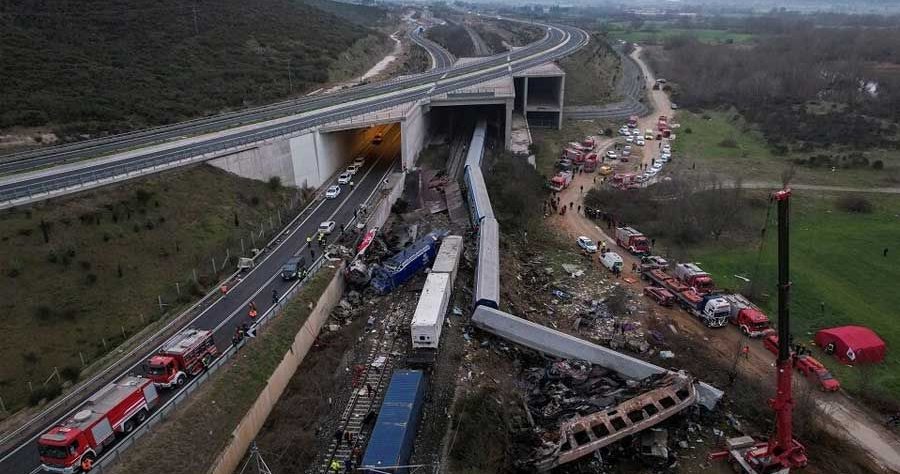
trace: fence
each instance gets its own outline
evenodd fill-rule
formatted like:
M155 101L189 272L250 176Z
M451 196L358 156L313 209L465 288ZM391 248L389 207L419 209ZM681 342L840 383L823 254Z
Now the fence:
M191 380L173 397L152 413L150 417L139 427L103 454L95 466L96 472L101 473L110 468L126 449L132 446L138 438L149 432L152 427L167 419L177 407L185 401L189 395L205 382L249 340L245 338L239 343L228 348L210 365L209 369L197 377ZM316 273L326 261L325 256L320 256L311 266L309 272L305 278L293 284L279 300L278 304L270 308L251 326L250 331L258 330L266 326L272 318L281 313L289 300L293 298ZM403 181L402 174L388 193L379 193L378 186L364 202L368 207L380 210L384 208L389 209L402 190ZM369 227L383 225L383 217L379 211L368 214L367 220ZM358 218L354 217L348 221L348 225L355 223ZM371 204L374 199L379 200L376 205Z
M295 219L306 202L303 190L298 190L273 211L240 235L231 236L222 248L196 260L198 264L183 278L170 283L165 291L157 295L151 304L159 310L136 314L137 319L121 323L118 333L105 335L83 345L99 347L98 351L90 352L79 351L74 363L80 365L79 370L83 370L90 365L105 358L110 351L127 342L129 338L138 334L154 322L167 319L173 311L181 310L198 297L206 295L208 290L216 288L221 281L227 284L233 277L224 272L228 267L234 268L239 257L253 257L253 250L261 246L261 256L276 242L267 240L280 234L285 223ZM52 381L59 387L65 382L59 367L55 367L45 380L28 381L18 394L7 388L5 400L0 394L0 412L14 411L21 406L23 397L30 397L38 389L42 396L54 396L47 388ZM205 296L200 302L208 301ZM74 365L63 369L73 369Z

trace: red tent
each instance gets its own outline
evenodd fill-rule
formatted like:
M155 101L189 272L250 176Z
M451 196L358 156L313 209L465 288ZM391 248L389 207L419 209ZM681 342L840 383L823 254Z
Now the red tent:
M868 328L860 326L844 326L820 330L815 337L816 343L827 353L833 354L844 363L878 363L883 361L886 350L885 343L875 332Z

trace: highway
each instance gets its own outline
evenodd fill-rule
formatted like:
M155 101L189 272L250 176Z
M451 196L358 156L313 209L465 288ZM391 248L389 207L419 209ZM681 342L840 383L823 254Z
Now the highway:
M124 148L133 148L191 134L257 121L264 117L304 111L289 119L208 139L201 139L138 155L126 161L128 166L139 167L174 161L187 154L197 154L230 147L236 143L256 141L368 111L379 109L443 93L498 77L570 54L587 43L589 37L580 29L569 27L552 27L545 38L525 48L474 64L448 70L437 69L408 79L364 86L342 94L279 104L257 109L99 140L33 152L17 161L23 171L38 162L42 166L56 165ZM369 150L370 158L357 176L357 184L352 191L346 185L339 199L318 201L292 229L242 281L231 290L226 298L215 301L184 327L215 329L217 346L228 347L236 326L247 321L247 305L254 300L263 314L271 305L273 288L281 295L291 285L278 277L280 266L292 255L310 256L305 244L306 236L314 233L320 222L332 219L343 225L351 218L354 210L372 194L391 170L399 168L400 126L394 126L385 133L384 143ZM25 423L15 433L4 436L0 470L3 474L30 473L39 468L35 439L47 428L71 415L74 410L53 418L49 409ZM27 193L34 189L47 189L65 184L73 179L91 178L123 166L121 162L86 161L26 174L20 179L4 179L0 185L0 201L8 200L11 193ZM91 394L88 388L72 393L73 400L81 402ZM116 377L137 371L138 364L120 372ZM144 352L145 357L156 351L155 347Z
M440 45L424 36L424 31L420 31L418 27L409 32L410 39L416 44L424 49L429 55L431 59L431 69L445 69L451 67L455 59L452 54Z
M218 133L214 136L186 139L131 156L126 160L102 160L73 163L30 173L20 173L0 179L0 203L11 204L14 199L29 199L35 194L42 194L135 171L165 166L201 155L253 143L357 115L382 109L475 84L567 55L587 43L588 37L582 30L571 27L552 27L545 38L527 47L473 64L447 70L438 69L406 79L363 86L341 93L306 100L298 104L253 111L233 117L220 117L163 130L157 133L141 132L116 140L103 140L75 149L64 149L55 154L49 148L41 155L15 161L20 171L33 168L35 162L45 166L83 159L127 147L135 147L171 138L206 132L212 129L248 123L287 114L285 108L294 110L292 117L253 127L240 127L238 131Z
M358 151L369 156L366 163L356 176L356 184L352 190L345 185L337 199L320 199L312 204L312 213L290 226L290 234L281 240L278 246L270 250L263 260L222 298L217 300L190 323L191 328L215 330L215 342L221 353L232 344L231 338L239 324L252 322L248 315L248 303L254 301L262 315L273 305L272 294L273 289L282 296L294 282L284 281L279 274L282 264L290 257L296 255L303 256L308 266L322 255L315 242L312 254L306 243L306 236L314 234L322 221L333 220L340 226L351 220L355 209L379 188L384 179L393 171L399 171L400 127L392 127L384 134L384 142L378 146L369 145ZM42 427L24 443L0 459L0 473L30 473L39 468L35 438L44 431ZM162 389L162 403L177 394L177 390ZM125 372L139 374L143 371L138 363L128 368ZM329 242L335 242L340 234L337 230L328 238Z

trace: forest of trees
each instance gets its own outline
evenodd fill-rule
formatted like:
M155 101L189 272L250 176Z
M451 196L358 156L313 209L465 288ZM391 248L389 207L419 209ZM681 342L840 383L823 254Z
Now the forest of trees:
M0 83L0 128L15 126L49 126L65 138L81 134L122 131L212 114L231 108L274 101L310 89L329 79L329 70L355 42L369 36L384 37L370 26L387 19L385 9L352 5L333 5L325 0L310 0L322 8L295 0L203 0L192 2L173 1L101 0L83 3L60 0L40 0L33 2L5 2L0 8L2 29ZM358 18L367 19L366 25L352 22Z
M758 125L776 147L799 146L801 150L838 144L854 147L881 146L898 147L897 123L900 118L900 38L899 27L858 27L826 28L807 22L794 22L791 29L780 33L759 36L753 45L708 45L686 36L675 37L666 42L663 54L655 55L652 66L662 76L674 82L674 96L679 105L696 108L734 107Z

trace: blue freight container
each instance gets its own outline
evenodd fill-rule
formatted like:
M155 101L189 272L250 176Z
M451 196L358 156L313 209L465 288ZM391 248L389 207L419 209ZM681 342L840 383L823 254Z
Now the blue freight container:
M393 374L360 466L364 472L371 473L388 472L400 474L408 473L409 469L395 467L408 465L416 435L418 422L420 418L425 389L424 372L416 370L398 370Z
M437 253L440 240L449 232L441 230L429 233L402 251L382 263L373 273L371 284L378 294L386 294L404 283L418 271L424 268L433 261Z

